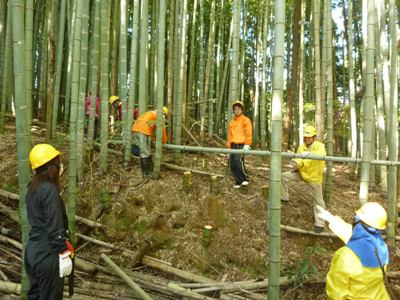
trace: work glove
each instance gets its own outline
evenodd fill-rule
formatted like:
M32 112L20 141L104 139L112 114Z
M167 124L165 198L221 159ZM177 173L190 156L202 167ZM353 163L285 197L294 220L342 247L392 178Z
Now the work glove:
M318 213L318 217L329 223L330 223L334 220L335 216L333 215L327 210L320 206L317 206Z
M71 274L73 266L72 261L70 257L71 253L69 250L67 250L59 254L59 274L60 278L62 278Z
M250 145L244 145L243 150L250 150L251 149Z
M305 152L303 152L300 154L304 157L307 157L311 155L311 152L307 152L309 151Z

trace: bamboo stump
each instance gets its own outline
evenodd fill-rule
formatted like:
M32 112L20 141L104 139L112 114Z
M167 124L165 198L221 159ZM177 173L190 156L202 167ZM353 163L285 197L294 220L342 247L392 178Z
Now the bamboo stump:
M102 205L103 205L104 209L108 209L110 207L110 203L109 194L106 188L102 188L100 196Z
M201 162L201 166L202 170L206 170L204 171L208 170L208 161L204 158L202 158Z
M193 169L197 168L198 162L197 157L193 157L191 161L191 168Z
M219 184L218 177L214 175L213 175L211 176L210 177L210 193L213 194L218 194L219 192Z
M202 241L202 245L204 248L208 248L209 244L210 245L212 233L212 226L209 225L205 225L203 229Z
M190 191L191 185L191 172L189 171L185 171L183 175L182 188L182 190L186 193L188 193Z

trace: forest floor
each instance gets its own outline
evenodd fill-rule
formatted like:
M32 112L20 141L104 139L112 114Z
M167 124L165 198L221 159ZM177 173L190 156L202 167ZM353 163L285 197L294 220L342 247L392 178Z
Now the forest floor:
M133 160L133 166L129 171L122 168L122 157L109 153L109 169L105 177L98 174L99 153L95 151L90 161L89 156L85 157L83 180L78 184L77 215L90 218L101 200L101 192L108 191L111 206L96 220L106 228L91 230L90 235L100 240L135 251L148 242L151 246L145 254L170 263L175 267L219 281L240 281L267 278L268 255L267 202L262 196L261 189L269 184L269 171L268 160L253 156L246 156L246 166L250 176L250 185L246 188L234 189L232 178L227 170L227 155L214 154L210 155L183 153L181 165L204 170L202 160L206 161L207 171L223 175L218 184L218 193L210 193L210 177L192 173L190 190L185 192L182 188L182 172L162 168L159 180L142 180L138 160ZM311 278L324 278L328 270L333 253L343 245L338 239L291 232L282 230L281 241L281 276L288 276L295 279L295 283L281 289L282 299L326 299L324 292L324 283L306 283ZM326 207L350 223L358 205L358 182L349 180L349 165L334 164L332 197ZM282 204L282 224L310 231L314 228L310 195L304 192L304 185L291 185L289 204ZM1 138L0 151L0 189L18 194L16 167L15 126L10 122ZM93 244L84 244L78 252L80 256L101 264L100 247ZM62 160L67 167L68 145L66 137L60 134L55 144L63 153ZM138 269L126 258L113 251L109 256L126 269ZM212 225L212 236L208 249L202 246L202 232L205 225ZM400 260L399 251L391 254L390 271L400 271ZM19 227L0 213L0 227L19 231ZM34 143L44 142L44 130L35 126L32 132ZM385 204L385 200L379 192L372 190L368 199ZM62 196L67 199L67 169L62 179ZM1 202L13 208L18 209L18 202L0 198ZM172 153L165 151L163 155L164 162L172 162ZM215 140L207 140L206 145L216 147L224 146ZM391 287L398 291L400 284L398 280L390 280ZM15 282L20 280L16 274L8 274ZM284 161L283 170L289 169L288 161ZM141 265L140 272L146 272L147 268ZM78 231L86 229L79 224ZM187 144L192 144L188 137Z

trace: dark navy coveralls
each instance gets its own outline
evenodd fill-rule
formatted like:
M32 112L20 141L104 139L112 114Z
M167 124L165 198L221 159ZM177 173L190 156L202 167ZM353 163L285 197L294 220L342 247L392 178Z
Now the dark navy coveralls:
M37 190L33 194L28 193L26 197L26 202L28 218L29 222L32 227L30 232L25 255L25 263L26 269L30 283L30 289L28 293L28 299L43 300L48 299L57 300L63 298L63 294L64 278L60 278L59 273L59 254L67 249L65 242L68 236L68 227L65 206L57 190L56 186L49 182L45 182L38 186Z

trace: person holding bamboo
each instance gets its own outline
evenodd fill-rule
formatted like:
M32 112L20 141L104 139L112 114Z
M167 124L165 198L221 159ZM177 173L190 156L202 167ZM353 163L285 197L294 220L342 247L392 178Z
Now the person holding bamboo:
M52 146L48 144L37 144L31 150L29 156L31 168L34 174L28 187L28 191L26 197L26 203L28 220L31 228L25 254L25 265L30 284L30 288L28 294L28 299L52 299L57 300L63 298L64 278L72 273L73 265L72 260L74 253L74 249L68 238L68 223L64 204L60 196L59 189L59 178L63 171L63 167L60 161L60 152Z
M326 291L328 298L332 300L353 299L390 300L390 298L385 287L386 271L389 260L388 248L382 237L382 232L386 229L387 215L385 209L378 203L374 202L370 202L363 205L356 212L352 225L346 222L338 216L334 216L323 208L319 208L319 216L329 223L329 228L346 244L334 253L331 264L330 269L327 275L326 286Z
M291 182L302 182L306 184L306 188L310 193L313 199L314 221L314 230L316 233L320 233L324 231L324 220L319 217L317 207L325 207L322 190L323 172L325 165L325 161L321 160L314 160L297 158L292 160L293 170L284 172L282 173L281 190L281 197L282 202L288 202L289 200L288 184ZM304 129L303 135L304 139L304 143L299 146L296 153L306 156L310 155L325 156L326 152L324 144L316 140L316 130L313 126L307 125Z
M244 104L240 101L237 100L232 103L232 108L234 113L234 117L230 122L228 126L228 133L227 148L236 149L250 150L252 142L252 125L250 119L243 114L244 110ZM241 152L240 154L229 154L229 163L231 171L235 181L234 188L239 188L242 186L247 186L249 183L249 177L246 171L244 160L244 156Z

